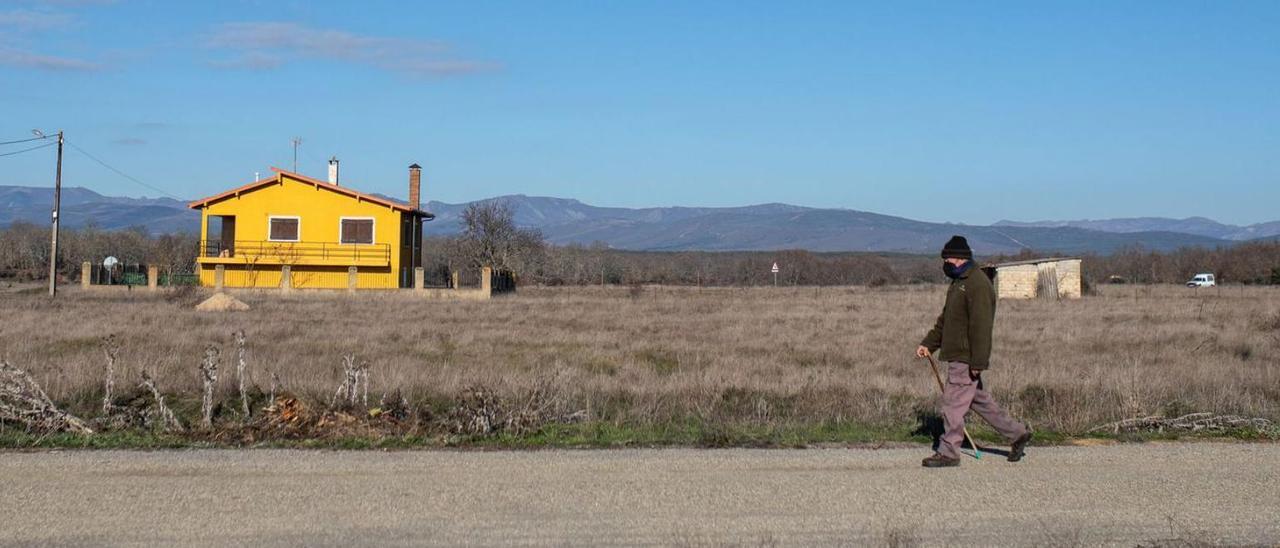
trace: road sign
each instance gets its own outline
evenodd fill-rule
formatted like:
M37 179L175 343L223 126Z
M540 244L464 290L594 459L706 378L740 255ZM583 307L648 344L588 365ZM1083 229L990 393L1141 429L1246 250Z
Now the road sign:
M780 270L778 264L774 262L771 269L772 273L778 273Z
M107 256L103 261L103 267L108 268L106 269L111 269L119 263L118 259L113 256Z

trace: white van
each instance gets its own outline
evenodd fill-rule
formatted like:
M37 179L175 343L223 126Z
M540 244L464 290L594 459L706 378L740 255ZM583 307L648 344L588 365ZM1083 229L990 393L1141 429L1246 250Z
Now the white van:
M1201 273L1195 275L1192 279L1185 283L1187 287L1211 287L1216 286L1215 277L1213 273Z

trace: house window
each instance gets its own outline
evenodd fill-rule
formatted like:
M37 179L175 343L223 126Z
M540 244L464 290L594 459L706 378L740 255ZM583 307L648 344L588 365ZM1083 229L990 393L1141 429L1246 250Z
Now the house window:
M374 220L370 218L342 218L340 228L340 242L344 244L372 244L374 241Z
M270 241L299 242L299 229L300 219L297 217L269 217L269 233L268 238Z

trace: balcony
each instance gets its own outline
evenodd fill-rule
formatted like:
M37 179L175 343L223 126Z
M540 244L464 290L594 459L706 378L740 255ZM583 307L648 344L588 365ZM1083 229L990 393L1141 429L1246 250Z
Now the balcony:
M389 266L391 258L390 244L342 244L330 242L300 242L207 240L201 242L198 262L204 264L251 265L310 265L333 266Z

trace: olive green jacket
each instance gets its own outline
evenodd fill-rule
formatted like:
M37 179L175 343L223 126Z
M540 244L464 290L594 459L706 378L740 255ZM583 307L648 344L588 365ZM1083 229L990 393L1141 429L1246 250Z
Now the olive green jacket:
M982 370L988 368L992 344L992 334L996 304L996 296L991 281L974 263L961 278L953 280L948 289L943 310L932 329L920 344L932 351L941 350L939 360L967 363L972 369Z

